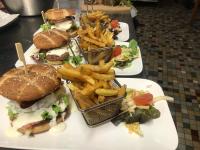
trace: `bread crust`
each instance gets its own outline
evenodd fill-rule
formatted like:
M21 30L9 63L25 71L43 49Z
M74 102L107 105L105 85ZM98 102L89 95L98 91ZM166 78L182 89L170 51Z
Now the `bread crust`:
M58 48L64 46L69 40L69 34L66 32L61 30L55 29L51 29L51 30L40 32L35 35L34 34L33 41L33 42L36 47L37 48L41 50L47 50L47 51L51 49Z
M54 23L59 22L65 21L66 17L72 16L75 15L75 10L73 9L60 9L54 8L56 9L49 9L49 10L45 12L45 16L47 20Z
M14 68L7 72L1 77L0 78L0 95L1 95L11 100L18 101L16 102L32 101L37 100L53 92L60 87L61 83L61 80L55 68L49 65L43 64L33 64L31 65L27 65L27 69L28 73L26 75L24 68L25 67Z

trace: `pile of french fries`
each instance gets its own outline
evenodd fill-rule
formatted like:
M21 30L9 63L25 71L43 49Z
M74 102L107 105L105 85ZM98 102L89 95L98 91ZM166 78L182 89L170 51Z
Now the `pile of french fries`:
M114 44L113 33L109 31L109 30L106 26L106 25L102 25L102 21L103 23L104 24L108 24L110 21L109 16L105 15L103 12L99 11L93 11L95 12L88 13L85 15L81 17L82 22L81 26L78 31L78 34L80 38L80 47L84 50L90 51L93 50L100 48L107 47L112 47Z
M103 60L99 61L99 65L83 64L75 68L69 64L65 64L60 68L58 68L58 72L63 76L61 77L72 82L67 85L72 92L75 99L79 104L82 109L90 108L90 107L103 103L111 98L124 96L126 92L126 88L125 86L119 87L114 86L113 83L114 78L115 80L115 75L114 70L110 68L113 66L113 62L111 61L105 64Z
M84 50L85 50L89 51L94 50L98 48L108 47L112 47L114 44L113 33L111 32L107 29L101 29L100 25L98 22L95 26L95 27L88 26L80 27L78 31L78 34L80 38L80 47Z
M106 13L102 11L94 11L87 13L83 15L82 14L80 19L81 25L88 25L88 24L92 26L94 22L101 22L105 24L105 25L110 23L111 20L108 15L104 14Z

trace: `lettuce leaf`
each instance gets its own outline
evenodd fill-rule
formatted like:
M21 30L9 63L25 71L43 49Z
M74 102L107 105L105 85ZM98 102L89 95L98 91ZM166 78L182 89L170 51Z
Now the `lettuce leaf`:
M53 111L57 114L60 112L62 112L60 106L58 106L54 104L53 106L52 104L52 107Z
M45 120L51 120L53 118L52 115L48 114L50 113L46 111L44 111L41 115L44 121Z
M136 40L132 39L129 43L129 47L132 49L137 49L137 45L138 45Z
M18 114L11 109L12 108L7 107L8 111L8 115L11 121L15 119L16 119L17 115Z
M48 31L47 30L51 29L51 23L50 25L47 21L47 23L45 23L41 25L40 24L40 28L44 31Z

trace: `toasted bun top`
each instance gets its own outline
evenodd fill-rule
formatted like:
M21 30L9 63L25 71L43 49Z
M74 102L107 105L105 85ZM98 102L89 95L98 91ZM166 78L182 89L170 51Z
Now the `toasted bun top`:
M51 30L40 32L35 35L34 34L33 41L33 42L36 47L36 48L44 50L50 50L48 49L58 48L63 46L68 42L69 38L69 34L66 32L61 30L55 29L51 29Z
M24 67L21 67L12 69L4 74L0 79L0 95L1 95L8 98L9 99L20 102L27 101L33 101L41 98L51 93L60 87L61 81L59 77L55 68L51 66L42 64L34 64L30 65L27 65L27 69L28 73L26 74L25 75Z
M73 9L49 9L49 10L45 12L45 16L47 20L52 21L64 21L66 17L72 16L75 15L75 10Z

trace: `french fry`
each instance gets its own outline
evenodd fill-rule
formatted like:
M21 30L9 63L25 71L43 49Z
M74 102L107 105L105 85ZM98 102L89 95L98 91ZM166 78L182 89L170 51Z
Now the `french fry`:
M94 92L90 97L91 99L94 103L99 104L98 98Z
M104 81L99 81L102 82L103 87L102 85L102 87L106 89L107 89L111 88L108 82Z
M87 68L80 67L80 72L83 74L89 75L89 77L92 73L92 70L91 70Z
M88 96L92 94L95 90L95 87L88 84L87 84L81 92L83 95L87 95Z
M64 66L63 67L70 69L75 69L71 64L67 63L62 65Z
M60 73L67 79L75 79L90 83L90 84L94 85L95 84L95 80L89 76L85 75L82 75L80 72L73 69L70 69L62 67L63 68L59 68L58 71Z
M89 37L97 41L102 42L98 40L100 39L97 37L95 37L94 33L94 29L93 29L90 27L87 28L87 32L89 36Z
M107 45L105 43L97 41L86 36L84 36L83 39L84 40L91 43L96 45L100 47L105 47Z
M104 59L101 59L99 62L99 66L101 67L105 65L105 63Z
M88 96L95 92L96 89L103 87L103 82L99 81L100 82L96 82L95 85L85 84L84 89L82 89L80 93L84 95L87 95Z
M85 86L83 83L74 81L75 82L71 83L79 89L82 90L86 87Z
M82 109L86 109L91 107L95 105L95 104L90 98L90 97L82 95L78 92L73 92L74 99L75 98L78 102L79 104Z
M108 89L98 88L100 89L96 89L95 92L97 95L106 96L114 96L118 95L118 90Z
M73 85L75 84L69 83L71 84L67 84L68 88L72 91L76 91L80 92L80 89L77 87Z
M118 89L118 94L119 98L120 96L124 96L126 92L126 86L124 84L122 87Z
M114 63L111 61L107 63L103 66L94 65L88 64L81 65L81 67L86 69L86 68L91 70L91 71L100 73L104 73L108 72L113 65Z
M97 80L102 80L107 81L114 80L115 76L110 74L104 74L94 73L93 71L92 76L93 78Z
M94 32L96 36L96 37L100 37L101 30L100 23L99 21L96 21L96 30Z
M98 101L99 103L103 103L105 100L105 96L98 95Z
M106 73L114 75L115 74L115 70L113 69L111 69Z

